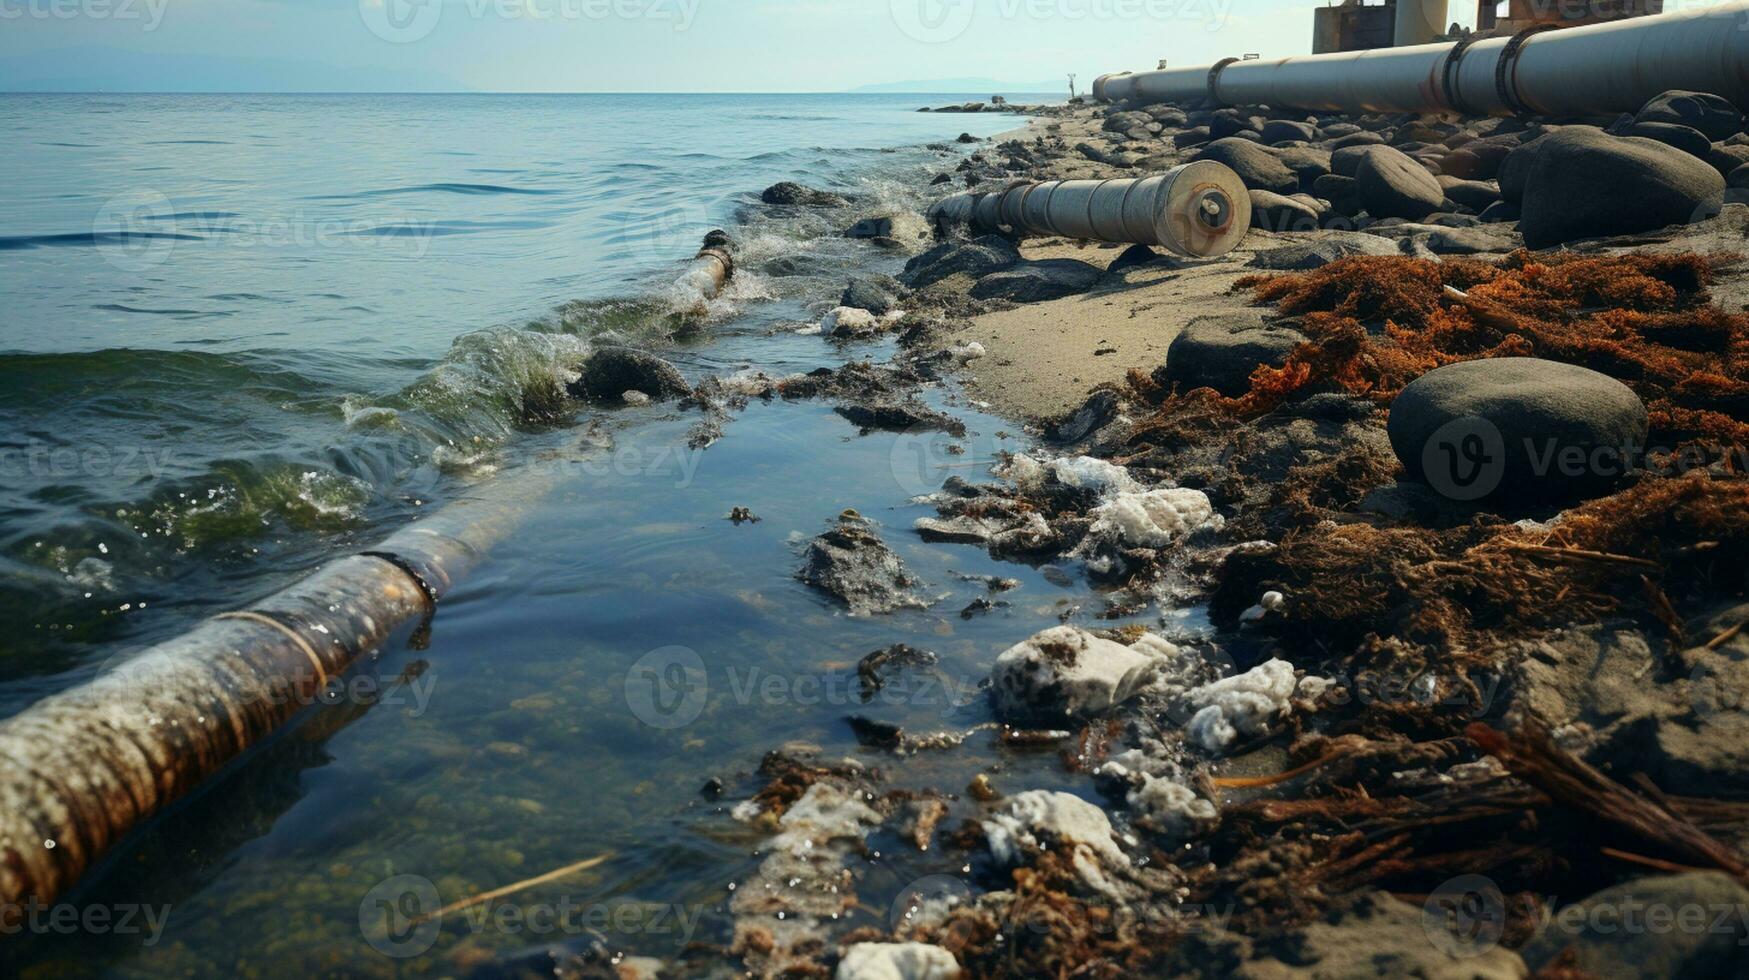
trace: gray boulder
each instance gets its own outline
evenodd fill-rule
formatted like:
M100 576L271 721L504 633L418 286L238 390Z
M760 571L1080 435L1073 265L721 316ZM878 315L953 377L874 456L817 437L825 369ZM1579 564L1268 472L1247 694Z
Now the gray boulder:
M1352 178L1356 175L1361 161L1371 149L1371 145L1345 147L1334 150L1331 154L1331 173L1341 176Z
M1634 137L1616 138L1598 131L1574 127L1550 135L1536 151L1524 189L1520 228L1530 248L1544 248L1579 239L1648 231L1675 224L1689 223L1716 215L1723 205L1724 178L1707 162L1657 141Z
M1281 271L1302 271L1317 268L1339 259L1358 255L1373 256L1401 255L1401 250L1394 241L1376 235L1349 231L1328 231L1306 241L1257 253L1250 263L1253 267Z
M1270 144L1298 141L1310 142L1316 139L1316 128L1310 123L1286 120L1273 120L1265 123L1260 133L1263 142Z
M1484 211L1487 207L1501 199L1501 193L1498 185L1488 181L1458 179L1450 176L1436 178L1446 198L1463 207L1478 213Z
M1608 888L1558 912L1520 952L1530 970L1541 971L1569 948L1575 951L1577 972L1601 980L1636 980L1648 977L1749 977L1749 924L1745 924L1745 910L1749 908L1749 889L1721 872L1695 872L1637 880Z
M1679 90L1671 90L1658 95L1646 103L1635 116L1636 122L1668 123L1692 127L1714 141L1726 139L1743 129L1744 117L1731 102L1717 95Z
M1728 177L1737 168L1749 162L1749 145L1720 143L1713 145L1706 156L1707 161L1723 175Z
M983 276L969 292L976 299L1002 299L1021 303L1040 302L1086 292L1096 284L1103 271L1088 263L1072 259L1048 259L1023 262L1011 268Z
M1268 322L1260 314L1246 313L1198 317L1186 326L1169 347L1165 366L1158 375L1160 381L1185 391L1206 387L1211 388L1228 397L1237 397L1250 391L1250 376L1260 365L1281 366L1296 346L1307 341L1305 334L1291 328Z
M1738 190L1749 188L1749 163L1732 170L1727 182L1729 189Z
M1212 134L1208 126L1200 126L1180 130L1173 135L1174 146L1180 149L1208 143L1212 138Z
M1355 174L1360 202L1374 218L1392 217L1419 220L1440 209L1446 197L1437 180L1424 166L1400 151L1387 147L1374 147L1362 158Z
M673 365L651 353L627 347L602 347L591 352L580 367L578 378L567 385L569 393L580 400L603 402L621 402L627 392L641 393L657 401L688 394L691 389L681 374Z
M1579 498L1610 488L1636 463L1635 453L1646 445L1648 413L1638 397L1620 381L1582 367L1534 358L1500 358L1462 362L1435 369L1405 387L1392 404L1387 431L1393 448L1408 474L1454 500L1522 503Z
M1713 143L1700 131L1688 126L1659 122L1637 122L1621 135L1641 137L1658 141L1704 160L1709 157Z
M775 184L765 190L761 195L761 201L766 204L784 206L833 206L847 203L845 198L833 193L817 190L798 183L785 181Z
M865 310L877 316L882 316L897 308L899 294L905 289L901 283L886 276L863 275L855 277L849 281L839 300L839 306Z
M1290 146L1276 150L1278 157L1283 164L1296 174L1300 182L1300 188L1309 190L1318 178L1331 172L1332 156L1330 152L1307 146Z
M911 288L922 288L961 273L981 277L1014 264L1020 260L1019 250L1008 239L995 235L988 235L969 241L954 241L946 242L908 260L899 276L900 281Z
M1520 203L1537 155L1549 136L1554 134L1549 133L1524 142L1510 151L1502 161L1497 172L1497 180L1502 192L1502 199L1515 205ZM1568 127L1568 129L1582 129L1599 133L1603 132L1593 127Z
M1303 232L1317 230L1320 226L1320 213L1318 208L1301 199L1263 190L1252 189L1247 192L1251 201L1252 227L1277 232Z
M1267 190L1282 194L1291 194L1299 188L1299 177L1266 148L1246 140L1231 137L1217 140L1200 150L1192 160L1212 160L1224 164L1236 172L1247 188Z
M1367 131L1359 131L1341 137L1333 141L1331 145L1333 149L1340 149L1350 147L1372 145L1382 145L1386 143L1385 138L1375 132Z
M797 577L805 583L842 601L853 617L885 613L900 608L925 608L927 603L914 592L917 582L900 559L880 538L867 521L847 513L831 528L811 541L805 550Z

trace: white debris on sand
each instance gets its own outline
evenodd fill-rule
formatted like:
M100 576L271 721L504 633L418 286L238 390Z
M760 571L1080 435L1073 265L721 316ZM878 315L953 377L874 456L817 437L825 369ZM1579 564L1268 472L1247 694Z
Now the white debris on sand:
M880 322L872 312L858 308L841 306L831 310L825 315L820 324L820 333L827 336L850 336L872 333L879 329Z
M1015 454L1006 464L995 471L997 475L1011 480L1023 490L1036 489L1044 485L1048 477L1053 477L1062 484L1079 489L1091 490L1102 494L1139 491L1139 486L1125 468L1100 459L1085 456L1057 459L1045 463L1025 454Z
M1073 864L1084 885L1103 894L1117 894L1119 886L1110 879L1107 869L1129 869L1130 860L1117 845L1109 819L1101 808L1076 796L1060 792L1036 790L1016 794L1000 812L981 822L987 843L997 862L1011 866L1028 862L1054 843L1068 845L1073 851Z
M957 362L963 364L986 356L986 348L977 341L972 341L962 345L953 345L948 348L949 355Z
M1078 627L1065 625L1045 630L1003 651L992 668L992 687L997 715L1011 720L1048 716L1097 717L1151 686L1167 663L1179 656L1179 649L1161 638L1148 635L1131 647L1100 637Z
M1130 547L1163 548L1187 534L1203 528L1221 529L1225 521L1214 509L1208 497L1202 491L1178 488L1164 488L1141 492L1121 492L1091 511L1094 522L1088 533L1087 540Z
M952 980L962 974L954 955L941 947L922 943L859 943L848 948L840 962L835 974L836 980Z
M1193 742L1211 753L1225 752L1241 735L1255 737L1267 734L1271 727L1287 714L1298 684L1292 663L1273 658L1247 672L1219 680L1189 692L1185 699L1197 711L1187 726L1187 734Z
M1140 776L1142 785L1127 794L1126 801L1132 812L1132 820L1141 828L1176 838L1190 837L1211 829L1218 820L1218 810L1214 803L1200 797L1186 785L1168 778L1144 774Z

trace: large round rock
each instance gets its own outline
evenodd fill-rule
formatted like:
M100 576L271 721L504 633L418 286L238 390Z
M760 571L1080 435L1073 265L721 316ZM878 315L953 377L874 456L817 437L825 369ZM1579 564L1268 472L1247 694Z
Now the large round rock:
M1647 409L1629 388L1606 375L1577 366L1534 358L1500 358L1463 362L1436 369L1405 387L1392 404L1387 431L1394 450L1410 476L1424 481L1441 494L1458 501L1533 502L1573 499L1606 490L1626 474L1644 448L1648 429Z
M1717 141L1727 139L1743 127L1743 116L1729 100L1713 94L1678 90L1671 90L1658 95L1645 104L1635 116L1637 122L1667 123L1691 127L1700 131L1710 140Z
M1250 391L1250 376L1261 365L1280 366L1298 344L1305 343L1308 339L1297 330L1267 322L1255 314L1199 317L1186 326L1170 346L1160 380L1186 391L1205 387L1212 388L1224 396L1237 397Z
M579 377L567 386L575 398L592 401L616 401L627 392L639 392L659 401L687 394L691 390L681 373L670 363L650 353L627 347L604 347L591 352L579 369Z
M1594 129L1571 127L1547 136L1536 149L1524 184L1520 230L1531 248L1545 248L1580 239L1642 232L1698 221L1717 214L1723 206L1725 179L1707 162L1664 143L1637 137L1614 137Z
M1434 175L1419 162L1398 150L1388 147L1371 147L1361 159L1355 173L1359 197L1367 212L1376 218L1395 217L1418 221L1441 209L1446 195Z
M1230 137L1214 141L1197 153L1191 161L1212 160L1223 164L1235 171L1247 188L1266 190L1285 195L1294 193L1299 188L1299 177L1273 153L1258 144L1242 139Z

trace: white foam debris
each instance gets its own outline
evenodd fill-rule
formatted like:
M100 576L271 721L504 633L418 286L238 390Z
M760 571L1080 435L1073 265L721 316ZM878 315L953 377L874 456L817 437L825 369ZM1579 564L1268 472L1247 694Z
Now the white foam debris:
M953 980L961 975L960 967L952 954L939 946L913 942L909 943L858 943L847 949L835 973L836 980Z
M1101 494L1139 491L1140 487L1125 468L1106 461L1086 456L1064 458L1043 462L1024 454L1015 454L1007 464L996 471L998 475L1011 480L1023 489L1032 489L1042 485L1047 477L1054 477L1059 482L1078 489L1092 490Z
M1212 828L1218 820L1218 810L1214 803L1200 797L1189 787L1172 779L1145 774L1140 774L1141 785L1129 792L1126 800L1137 826L1173 837L1189 837Z
M998 716L1022 719L1042 715L1096 717L1136 695L1155 681L1161 667L1180 654L1178 648L1156 636L1130 647L1095 635L1078 627L1065 625L1047 629L1005 650L992 667L992 684Z
M1161 548L1194 531L1204 528L1221 529L1225 522L1202 491L1179 488L1163 488L1142 492L1122 492L1091 511L1094 521L1088 536L1131 547Z
M852 336L871 333L879 329L880 321L873 313L859 308L839 306L826 313L820 324L820 332L827 336Z
M1072 849L1074 865L1083 882L1100 892L1115 893L1116 888L1106 875L1106 868L1128 869L1130 861L1118 846L1108 817L1098 806L1064 792L1033 790L1014 795L1003 809L981 823L992 856L1003 865L1017 865L1042 852L1052 843L1068 845Z
M948 348L948 353L953 360L963 364L986 356L987 351L983 345L975 340L962 345L953 345Z
M1273 659L1245 673L1225 678L1195 689L1186 696L1188 703L1197 710L1187 727L1187 733L1194 742L1209 752L1223 752L1241 735L1254 737L1267 734L1271 726L1287 713L1298 684L1292 664L1279 659Z

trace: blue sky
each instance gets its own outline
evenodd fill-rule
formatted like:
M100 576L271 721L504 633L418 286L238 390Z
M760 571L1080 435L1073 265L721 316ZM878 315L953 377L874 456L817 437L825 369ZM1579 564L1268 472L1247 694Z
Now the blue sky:
M774 91L840 91L869 83L976 76L1024 83L1079 73L1083 87L1100 71L1153 67L1161 57L1189 65L1254 51L1269 57L1309 50L1312 4L1299 0L0 0L0 88L177 90Z

